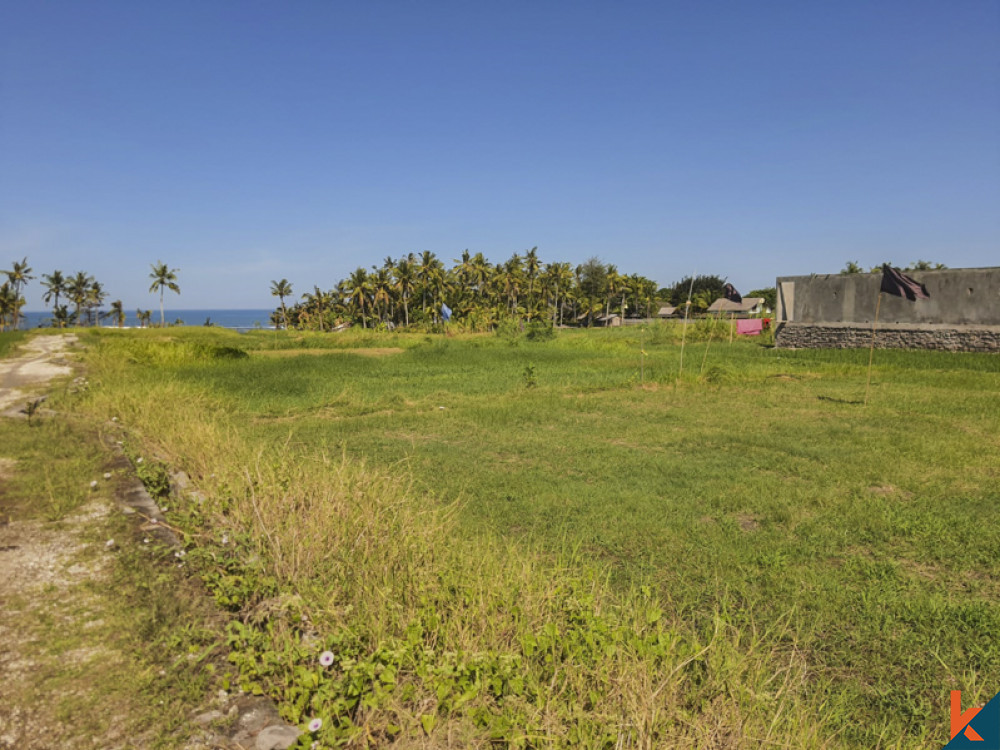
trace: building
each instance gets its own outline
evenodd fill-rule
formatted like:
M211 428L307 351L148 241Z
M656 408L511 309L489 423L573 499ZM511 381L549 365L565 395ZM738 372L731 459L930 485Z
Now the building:
M765 313L764 303L765 298L749 297L743 297L741 302L737 303L723 297L715 300L708 308L708 313L734 314L738 316L743 315L756 315Z
M794 348L858 348L871 346L875 327L875 346L882 348L908 348L1000 352L1000 267L906 272L925 286L931 299L913 301L880 292L881 272L868 273L779 277L776 281L777 299L775 346ZM875 321L876 308L878 312L877 327Z

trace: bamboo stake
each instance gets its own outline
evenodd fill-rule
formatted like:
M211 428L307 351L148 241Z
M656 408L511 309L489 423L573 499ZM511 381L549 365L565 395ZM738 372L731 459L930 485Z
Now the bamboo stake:
M704 354L699 377L703 375L711 342L714 335L714 330L718 321L718 317L714 319L710 318L711 324L709 337ZM720 311L719 315L721 315Z
M730 336L729 340L730 346L733 342L734 328L735 327L734 323L735 319L735 313L731 313L730 322Z
M868 366L867 378L864 402L864 405L867 406L869 398L869 394L873 356L880 305L882 297L882 293L880 290L878 297L874 320L873 321L872 335L870 347L870 354Z
M640 329L640 384L644 386L644 361L646 354L644 348L644 335L645 331L642 329Z
M684 327L682 331L682 345L680 357L680 365L678 377L678 382L680 381L683 371L683 362L689 311L691 306L691 297L693 290L694 276L693 274L689 287L689 293L685 308Z

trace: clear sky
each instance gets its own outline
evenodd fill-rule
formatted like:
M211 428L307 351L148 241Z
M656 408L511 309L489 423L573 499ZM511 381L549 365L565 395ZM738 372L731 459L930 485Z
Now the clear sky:
M467 248L497 262L537 245L542 260L580 263L592 255L665 285L693 272L724 275L742 291L773 284L776 275L837 272L850 259L868 265L928 259L955 267L1000 265L1000 4L999 0L627 1L384 2L188 0L157 2L0 0L0 269L25 256L36 273L88 271L128 308L156 306L147 274L157 259L179 269L180 297L168 297L170 308L273 307L270 281L287 277L297 292L331 287L354 268L429 249L448 263ZM26 288L27 309L42 309L40 278Z

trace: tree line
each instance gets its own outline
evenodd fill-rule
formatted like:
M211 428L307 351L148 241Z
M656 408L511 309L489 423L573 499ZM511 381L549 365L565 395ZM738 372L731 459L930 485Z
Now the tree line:
M43 301L52 307L52 315L47 322L54 327L92 326L109 319L120 328L124 325L126 314L121 300L114 300L107 311L101 310L108 296L101 283L85 271L80 271L71 276L64 275L62 271L56 270L49 274L42 274L41 281L44 288ZM36 278L26 256L21 262L14 262L10 270L0 270L8 278L0 286L0 331L19 327L25 302L22 291L27 284ZM148 291L160 293L160 326L164 325L163 293L166 289L180 294L176 271L160 261L151 265L150 279L154 280ZM142 327L149 326L152 315L150 310L137 309L136 315Z
M638 274L627 274L595 257L577 266L563 262L542 262L535 247L497 264L491 263L481 252L472 254L467 250L448 269L434 252L410 253L399 258L386 257L381 265L358 268L327 291L315 286L292 305L285 303L295 295L287 278L272 282L270 293L281 301L270 322L279 327L321 331L348 324L371 328L394 328L400 326L437 326L446 316L471 331L491 330L506 321L555 326L571 324L588 326L613 314L625 317L654 317L662 304L687 299L689 279L683 279L669 288L659 288L656 282ZM694 310L704 310L722 294L725 281L716 276L698 276L692 300Z

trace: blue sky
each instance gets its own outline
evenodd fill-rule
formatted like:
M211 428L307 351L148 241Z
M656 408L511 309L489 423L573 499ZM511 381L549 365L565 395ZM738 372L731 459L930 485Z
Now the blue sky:
M773 284L776 275L836 272L850 259L867 265L928 259L954 267L1000 265L1000 3L995 0L788 2L559 2L256 2L171 0L163 3L0 1L0 269L26 256L36 273L88 271L128 308L156 306L147 275L157 259L179 269L181 296L167 300L171 308L271 307L270 281L287 277L297 292L331 287L354 268L429 249L448 263L467 248L497 262L537 245L542 260L580 263L592 256L667 284L691 272L725 275L742 291ZM40 279L27 287L28 309L42 309Z

